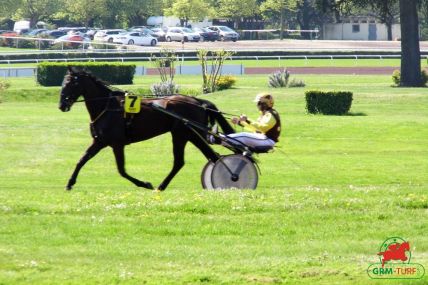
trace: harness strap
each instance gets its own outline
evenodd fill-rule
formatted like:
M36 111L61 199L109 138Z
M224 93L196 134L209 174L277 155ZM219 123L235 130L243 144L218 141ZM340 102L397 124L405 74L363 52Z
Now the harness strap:
M91 121L91 124L93 124L105 114L108 110L106 107L95 119Z

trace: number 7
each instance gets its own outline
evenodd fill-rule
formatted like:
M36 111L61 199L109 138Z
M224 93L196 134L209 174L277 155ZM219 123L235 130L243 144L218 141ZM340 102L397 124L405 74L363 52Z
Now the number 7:
M133 108L135 103L137 99L137 96L129 96L130 99L132 99L132 101L130 105L131 108Z

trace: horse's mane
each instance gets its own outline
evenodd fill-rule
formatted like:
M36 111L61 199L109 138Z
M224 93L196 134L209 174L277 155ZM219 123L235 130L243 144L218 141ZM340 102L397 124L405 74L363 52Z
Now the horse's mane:
M85 76L89 78L95 83L99 86L106 89L110 92L116 92L125 93L124 91L112 86L109 82L103 80L97 77L90 72L85 70L77 70L79 71L75 71L71 74L67 74L68 78L75 75L80 76Z

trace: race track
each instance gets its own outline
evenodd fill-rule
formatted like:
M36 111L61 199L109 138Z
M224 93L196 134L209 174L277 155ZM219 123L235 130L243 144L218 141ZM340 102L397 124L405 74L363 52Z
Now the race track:
M215 48L238 51L245 50L270 50L293 51L336 51L340 52L347 51L357 51L361 52L366 51L382 51L399 52L401 49L401 42L397 41L335 41L313 40L255 40L253 41L221 42L187 42L183 44L180 42L160 42L157 48L182 49L186 50L205 49L211 49ZM428 52L428 41L420 42L420 47L422 52Z

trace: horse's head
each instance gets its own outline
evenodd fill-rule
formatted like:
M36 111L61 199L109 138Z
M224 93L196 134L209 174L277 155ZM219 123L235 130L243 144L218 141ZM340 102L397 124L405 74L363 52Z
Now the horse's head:
M410 250L410 246L408 241L404 242L401 244L401 247L404 249L402 250L409 251Z
M64 78L62 85L60 97L59 108L61 111L65 112L69 111L80 95L83 95L84 91L83 85L84 77L81 72L74 71L70 66L67 73Z

